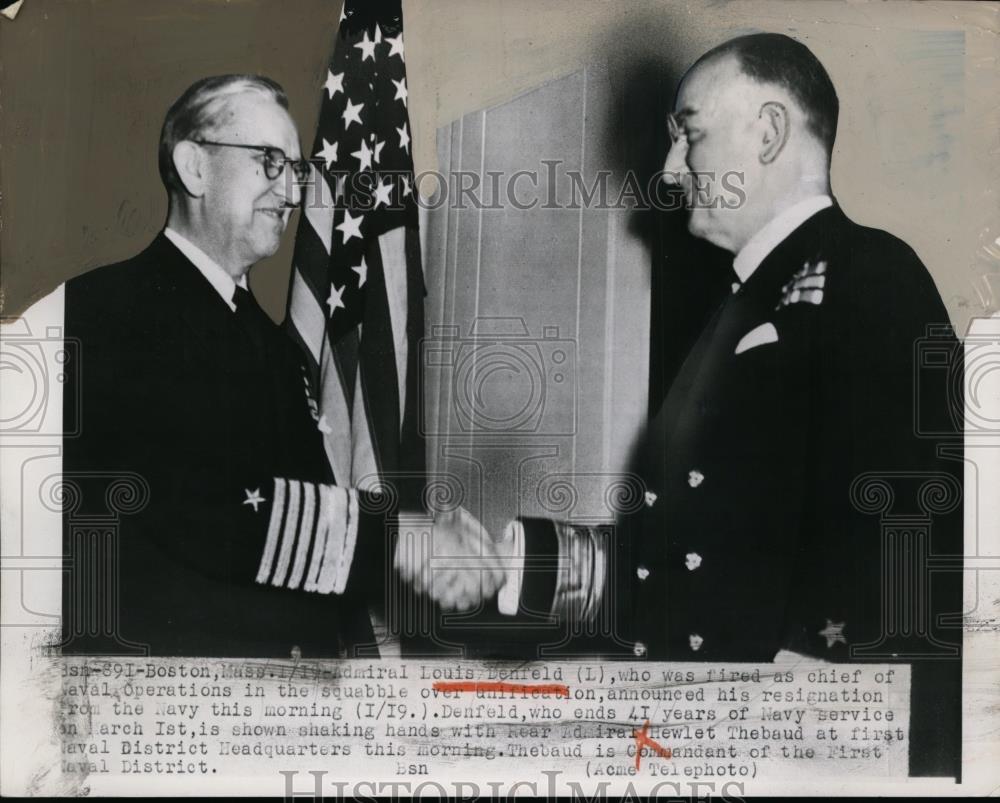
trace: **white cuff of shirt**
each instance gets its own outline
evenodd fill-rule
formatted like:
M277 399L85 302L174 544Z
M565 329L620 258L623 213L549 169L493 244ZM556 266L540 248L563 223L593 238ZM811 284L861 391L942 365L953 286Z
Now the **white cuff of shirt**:
M519 609L520 594L525 556L525 534L523 525L519 520L510 521L504 531L503 538L504 543L513 543L510 560L505 570L506 578L503 586L498 593L497 600L498 609L501 614L508 616L516 616Z

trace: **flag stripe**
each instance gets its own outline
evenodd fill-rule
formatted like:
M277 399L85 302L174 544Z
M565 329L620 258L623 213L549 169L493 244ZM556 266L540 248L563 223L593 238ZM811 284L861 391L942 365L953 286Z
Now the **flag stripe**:
M358 529L358 495L354 489L348 490L347 523L344 548L340 556L334 591L339 594L345 591L355 548Z
M303 338L303 336L299 329L294 325L287 325L286 330L289 336L297 345L300 351L310 378L314 389L319 383L319 366L309 347ZM291 311L289 311L289 324L291 323Z
M330 496L329 523L327 537L319 579L318 588L320 593L331 593L334 589L345 543L348 508L346 491L341 488L333 487L328 489Z
M352 451L350 417L345 396L331 350L327 348L324 352L321 367L321 387L320 410L329 431L324 431L324 444L336 481L345 484L349 483L351 474L350 468Z
M308 353L317 367L321 366L325 321L325 317L315 296L305 284L302 274L297 268L294 273L290 305L290 317L299 340L304 344Z
M406 388L407 361L408 355L407 328L407 281L406 232L405 227L400 226L380 236L378 241L381 253L396 365L398 389ZM399 392L399 419L401 424L404 416L405 393Z
M293 281L293 292L290 304L291 319L295 329L318 368L320 389L319 413L325 420L324 443L334 476L338 482L349 483L351 475L351 421L347 399L344 393L343 374L330 347L324 347L322 332L325 320L313 294L302 286L303 278L297 271Z
M331 240L333 233L335 202L326 177L323 171L313 164L312 169L312 181L309 187L310 197L304 199L304 217L309 223L311 229L315 232L328 255L332 253Z
M360 326L348 333L333 345L333 357L348 409L353 409L355 394L354 382L349 380L356 375L358 367L361 332ZM345 420L345 426L350 425Z
M379 471L370 433L371 427L365 407L362 385L362 376L359 371L356 375L356 384L351 429L353 441L353 449L351 475L351 486L366 490L379 483Z
M309 225L304 225L299 228L293 259L296 270L301 273L306 285L316 300L324 306L329 295L330 282L328 274L328 265L330 257L319 237L318 233Z
M359 370L364 408L369 427L369 434L379 472L398 471L400 438L399 421L399 393L395 354L383 264L378 240L371 240L365 255L370 268L362 337L359 353Z

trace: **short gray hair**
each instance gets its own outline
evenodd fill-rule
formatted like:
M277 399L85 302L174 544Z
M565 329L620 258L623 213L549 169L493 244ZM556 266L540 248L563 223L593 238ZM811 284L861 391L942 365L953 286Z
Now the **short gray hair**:
M161 130L158 160L160 174L169 194L185 191L173 161L173 149L180 141L196 139L208 134L219 121L222 110L232 95L248 91L257 91L269 96L282 108L288 109L287 94L277 82L263 76L248 74L230 74L204 78L191 85L173 104L168 111Z
M783 87L795 100L806 115L808 129L823 146L828 156L832 154L837 130L839 111L839 99L829 74L815 55L802 43L784 34L772 33L759 33L746 35L724 42L700 57L691 69L705 62L725 56L735 56L743 74L754 81Z

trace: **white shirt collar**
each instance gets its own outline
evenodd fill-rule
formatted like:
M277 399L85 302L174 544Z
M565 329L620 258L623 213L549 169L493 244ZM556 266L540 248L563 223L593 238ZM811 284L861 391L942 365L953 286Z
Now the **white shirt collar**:
M236 308L233 300L236 284L248 290L246 274L241 276L239 282L235 281L224 269L203 251L173 229L166 227L163 233L201 273L234 312Z
M805 221L821 210L833 205L833 199L828 195L824 194L807 198L793 205L774 218L755 234L735 256L733 267L741 283L745 283L772 250Z

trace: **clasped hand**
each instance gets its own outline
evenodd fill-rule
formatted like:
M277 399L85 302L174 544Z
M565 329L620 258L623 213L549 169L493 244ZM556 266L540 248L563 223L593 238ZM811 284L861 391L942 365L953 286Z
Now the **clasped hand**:
M465 611L478 607L482 601L492 598L504 584L504 545L495 544L487 531L475 517L463 508L457 510L435 513L432 524L427 517L400 516L399 536L395 554L395 566L403 579L438 603L445 610Z

